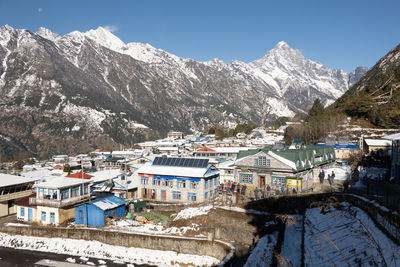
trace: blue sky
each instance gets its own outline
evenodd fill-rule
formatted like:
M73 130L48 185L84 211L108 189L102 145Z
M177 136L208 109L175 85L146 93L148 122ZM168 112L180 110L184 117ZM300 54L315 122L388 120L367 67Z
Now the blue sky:
M206 61L216 57L227 62L237 59L246 62L260 58L278 42L284 40L293 48L301 50L304 56L327 66L351 71L357 66L372 66L383 56L400 42L400 19L398 15L400 8L400 1L336 0L249 1L201 0L196 1L138 0L127 1L77 0L60 1L54 0L30 0L20 1L0 0L0 25L8 24L15 28L22 28L36 31L41 25L63 35L75 30L84 31L106 25L124 42L140 42L147 43L181 57L190 58L200 61Z

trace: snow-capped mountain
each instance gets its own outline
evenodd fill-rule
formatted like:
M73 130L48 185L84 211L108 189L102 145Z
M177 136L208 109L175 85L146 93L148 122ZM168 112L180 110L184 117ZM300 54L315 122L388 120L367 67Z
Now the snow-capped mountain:
M0 117L3 121L0 127L0 142L18 144L33 153L84 151L91 148L133 143L149 136L163 135L171 129L186 131L198 130L212 123L232 124L238 120L259 123L262 116L269 120L282 116L291 116L300 111L305 111L318 96L325 103L332 102L343 93L356 78L340 70L333 70L303 57L300 51L294 50L286 43L280 42L262 58L248 64L240 61L225 63L217 59L207 62L197 62L191 59L184 59L147 44L131 43L126 44L110 32L101 27L84 33L76 31L61 36L42 27L35 33L25 30L14 29L8 25L0 27L0 90L2 95Z

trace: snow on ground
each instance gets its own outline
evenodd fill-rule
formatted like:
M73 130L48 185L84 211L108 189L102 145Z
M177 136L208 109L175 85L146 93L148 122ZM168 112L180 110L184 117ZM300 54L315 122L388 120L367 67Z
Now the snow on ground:
M326 169L324 169L325 173L325 178L327 179L328 174L332 174L332 171L334 171L335 175L335 180L345 180L350 179L351 170L349 166L343 166L341 167L333 167Z
M178 235L182 236L189 230L198 232L200 229L199 225L194 223L190 226L186 226L178 228L179 227L172 227L166 228L161 224L155 224L151 223L147 224L142 224L134 220L128 219L121 219L123 220L113 221L113 225L106 228L112 230L122 231L132 233L137 233L160 234L165 234Z
M259 211L250 209L244 209L239 207L221 206L217 206L217 208L228 210L234 211L236 212L240 212L248 214L263 215L271 215L271 213L263 211Z
M272 262L273 254L273 250L276 244L278 235L278 231L273 233L274 234L266 235L260 239L256 246L251 253L246 262L245 267L259 267L270 266Z
M384 177L385 179L386 174L388 171L389 170L385 168L371 167L365 167L364 169L360 171L359 176L362 179L370 179L378 181L383 181Z
M376 226L370 217L362 210L347 203L342 203L344 210L335 209L332 206L324 215L319 208L311 208L306 211L305 228L304 238L305 242L305 266L400 266L400 248L392 241L379 229Z
M202 256L178 253L173 251L164 251L147 249L130 247L114 246L95 241L89 241L72 239L52 238L48 238L16 235L12 236L0 232L0 246L22 249L32 250L55 253L86 257L90 257L141 264L147 264L170 265L181 263L182 264L201 266L213 266L219 263L218 259L208 256Z
M196 216L205 215L213 208L211 205L209 205L207 206L186 208L182 210L177 214L173 220L175 221L181 219L189 219Z
M299 215L292 215L296 220L295 224L287 223L285 226L284 240L281 249L281 256L292 264L289 266L301 266L302 251L301 250L302 237L303 219L302 221L303 216Z

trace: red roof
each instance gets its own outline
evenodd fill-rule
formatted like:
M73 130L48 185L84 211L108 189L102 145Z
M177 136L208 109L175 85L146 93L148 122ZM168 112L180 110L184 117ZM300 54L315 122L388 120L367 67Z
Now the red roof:
M71 178L77 178L82 179L82 172L76 172L78 173L74 173L66 176L66 177ZM94 177L88 174L84 173L83 172L83 177L84 179L88 179L92 177Z
M15 202L15 205L27 207L31 207L36 205L30 205L29 202L29 198L34 197L36 197L36 193L34 193L28 196L18 200L18 201Z
M205 147L202 148L196 151L197 152L217 152L215 150Z
M58 169L62 169L64 167L61 165L57 165L52 168Z

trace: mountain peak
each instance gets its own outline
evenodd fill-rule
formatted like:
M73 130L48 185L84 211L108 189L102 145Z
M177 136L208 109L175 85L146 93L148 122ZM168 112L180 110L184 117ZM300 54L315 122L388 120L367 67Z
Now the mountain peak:
M100 26L95 30L90 30L86 32L85 31L85 36L95 41L101 45L106 47L112 50L116 50L117 51L126 44L123 42L116 36L105 28L104 28Z
M285 41L281 41L277 43L275 47L276 48L290 48L290 47Z
M36 31L36 35L37 34L44 38L54 42L55 41L60 37L57 33L53 32L47 28L41 27Z

